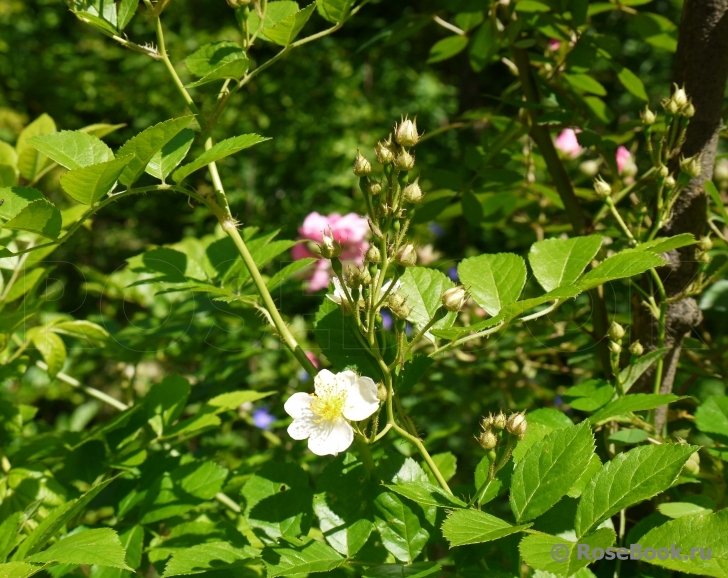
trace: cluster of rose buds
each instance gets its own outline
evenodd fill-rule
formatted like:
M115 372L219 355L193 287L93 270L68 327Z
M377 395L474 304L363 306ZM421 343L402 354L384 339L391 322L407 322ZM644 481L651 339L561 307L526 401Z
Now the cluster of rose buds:
M518 440L522 440L527 430L527 421L525 417L525 412L513 413L508 417L501 411L497 414L482 418L481 424L482 432L477 438L478 442L484 450L489 451L495 449L499 443L504 430Z
M681 115L687 118L691 118L696 112L691 100L686 93L684 86L680 88L677 84L673 84L674 88L672 95L670 97L663 99L661 104L666 112L672 115Z

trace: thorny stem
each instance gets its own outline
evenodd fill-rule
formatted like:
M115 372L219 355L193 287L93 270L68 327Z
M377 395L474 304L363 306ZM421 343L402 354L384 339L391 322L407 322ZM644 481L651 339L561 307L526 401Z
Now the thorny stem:
M282 318L268 290L257 266L244 241L238 231L237 226L230 213L227 203L223 185L215 161L207 165L219 204L209 201L205 202L218 219L223 229L234 242L252 278L257 290L263 301L266 309L280 337L302 366L311 375L315 375L317 370L298 343ZM191 112L199 116L199 110L179 78L167 55L161 21L157 17L156 22L157 39L164 64ZM208 137L205 142L205 149L209 150L213 145L212 137Z

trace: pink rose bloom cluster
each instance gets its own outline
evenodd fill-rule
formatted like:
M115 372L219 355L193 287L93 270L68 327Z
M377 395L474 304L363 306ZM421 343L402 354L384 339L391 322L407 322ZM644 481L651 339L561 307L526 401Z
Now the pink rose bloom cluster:
M300 238L309 240L310 242L319 243L323 242L323 233L331 231L333 238L341 244L343 249L339 258L343 261L350 261L357 265L362 265L364 255L369 246L366 237L369 232L368 222L365 218L353 213L342 215L335 213L326 216L313 211L307 216L299 230ZM327 259L320 259L316 262L314 271L309 280L307 291L311 292L328 287L331 276L330 263ZM302 243L293 247L292 254L294 260L319 256L312 253L307 245Z
M574 130L574 129L569 128L563 130L558 136L555 141L555 147L565 155L573 159L580 155L583 149L578 142L576 134L581 131L578 129Z
M554 141L555 147L565 155L573 159L580 155L583 150L577 139L577 135L581 130L568 128L562 131ZM616 162L618 170L620 174L627 169L629 173L634 171L634 162L631 154L627 148L623 146L619 146L616 152Z

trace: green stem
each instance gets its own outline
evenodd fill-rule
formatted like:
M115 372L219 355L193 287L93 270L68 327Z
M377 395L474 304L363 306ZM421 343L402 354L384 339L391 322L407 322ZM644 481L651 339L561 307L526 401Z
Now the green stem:
M666 328L667 298L664 286L658 274L654 269L650 269L650 273L657 287L660 298L660 314L658 332L658 348L663 348L665 344L666 332ZM663 369L663 358L661 356L656 364L653 393L659 394L661 386Z
M305 370L311 375L316 375L317 370L293 336L280 314L252 257L233 220L226 218L220 221L222 228L230 237L238 249L256 287L281 338Z
M435 463L419 438L411 434L395 423L392 423L392 428L402 437L414 445L430 468L441 487L447 492L452 495L454 495Z
M82 385L78 380L60 371L56 376L58 380L81 390L90 396L95 398L121 411L129 409L127 405L122 402L117 400L101 391L91 387ZM42 361L36 361L36 365L44 371L48 371L48 365Z
M158 16L155 20L156 32L158 47L161 59L173 80L178 90L182 96L191 112L198 116L200 115L199 110L184 86L169 58L167 54L163 30L161 20Z
M39 249L55 245L61 245L79 229L87 219L106 206L122 198L135 194L157 191L170 191L182 193L196 200L202 204L209 206L209 201L196 193L183 187L168 185L153 186L130 189L114 194L103 201L98 203L92 207L73 225L68 230L64 236L54 241L32 247L28 247L13 253L8 256L18 256Z
M632 233L622 218L613 201L611 197L607 197L605 201L609 209L616 220L620 227L632 244L636 243L635 239Z

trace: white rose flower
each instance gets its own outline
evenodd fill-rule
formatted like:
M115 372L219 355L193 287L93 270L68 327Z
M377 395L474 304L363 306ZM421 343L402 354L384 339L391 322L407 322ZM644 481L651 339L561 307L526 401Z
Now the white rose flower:
M355 432L349 422L363 420L371 416L378 408L377 387L371 378L357 375L349 370L335 374L328 370L321 370L314 379L315 394L300 392L293 395L285 402L284 409L293 419L287 430L289 435L296 440L308 439L308 447L316 455L336 455L350 447Z

